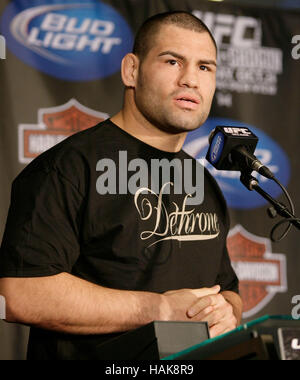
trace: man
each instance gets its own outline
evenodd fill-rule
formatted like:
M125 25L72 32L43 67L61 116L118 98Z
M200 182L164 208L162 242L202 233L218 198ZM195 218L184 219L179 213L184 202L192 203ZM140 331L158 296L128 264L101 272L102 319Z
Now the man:
M122 63L122 77L125 87L124 105L122 110L108 121L71 137L42 155L26 168L13 183L12 200L0 254L0 293L6 297L7 309L7 321L32 325L29 347L29 358L60 358L64 356L59 350L59 341L76 341L80 344L103 341L116 334L137 328L155 320L208 321L211 337L233 330L241 321L242 303L238 293L238 281L230 263L226 246L226 237L229 229L228 212L223 198L214 180L205 170L204 203L187 207L186 201L190 194L162 194L165 184L159 180L159 195L148 189L131 194L104 193L105 181L99 175L112 162L120 166L119 153L126 151L129 160L143 159L150 166L154 159L176 159L180 162L191 158L181 150L188 132L196 129L204 123L209 115L216 84L217 49L211 33L201 21L186 12L175 12L154 16L143 25L137 36L133 53L125 56ZM113 189L116 184L108 175L106 181Z

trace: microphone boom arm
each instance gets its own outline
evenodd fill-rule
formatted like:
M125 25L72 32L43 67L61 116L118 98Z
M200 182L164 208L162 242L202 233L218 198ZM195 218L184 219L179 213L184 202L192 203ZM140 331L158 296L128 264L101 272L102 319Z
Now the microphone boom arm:
M240 179L242 183L248 190L253 191L253 190L260 194L264 198L275 208L277 214L286 219L289 223L294 225L298 229L300 230L300 219L291 213L285 205L279 202L261 188L257 179L251 175L251 171L243 171Z

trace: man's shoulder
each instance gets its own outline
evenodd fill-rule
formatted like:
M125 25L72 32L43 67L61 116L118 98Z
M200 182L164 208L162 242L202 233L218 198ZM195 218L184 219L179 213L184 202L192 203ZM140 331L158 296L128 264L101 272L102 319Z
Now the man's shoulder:
M66 175L78 173L82 170L89 167L93 162L97 152L102 149L107 149L108 141L113 142L113 136L116 132L114 127L109 119L100 123L95 126L74 134L51 148L34 159L31 163L26 166L16 179L17 180L33 175L37 175L38 172L42 172L46 173L54 170Z
M41 157L45 157L50 156L59 158L60 154L64 154L67 152L72 152L79 151L87 154L92 153L94 149L99 148L102 144L104 147L108 140L112 141L113 134L115 129L112 123L108 119L94 126L80 132L74 134L67 138L44 153Z

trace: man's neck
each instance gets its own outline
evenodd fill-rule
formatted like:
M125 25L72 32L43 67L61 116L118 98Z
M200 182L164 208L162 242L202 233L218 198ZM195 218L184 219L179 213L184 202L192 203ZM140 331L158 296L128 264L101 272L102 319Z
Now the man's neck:
M168 152L178 152L181 150L187 135L187 133L175 134L171 134L161 130L146 120L142 117L126 110L124 107L120 112L111 118L111 121L126 132L147 144L157 149Z

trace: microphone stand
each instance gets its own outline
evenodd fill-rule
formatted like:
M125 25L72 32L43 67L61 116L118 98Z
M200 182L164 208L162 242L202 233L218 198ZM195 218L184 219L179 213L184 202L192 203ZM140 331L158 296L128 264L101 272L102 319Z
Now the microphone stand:
M291 213L285 205L279 202L267 193L259 186L259 182L256 178L252 176L250 171L245 170L241 172L241 176L240 178L241 182L247 189L251 191L255 191L268 201L275 209L278 215L283 216L281 217L286 218L289 223L293 224L296 228L300 230L300 220L296 218L296 216ZM277 215L273 215L274 218Z

